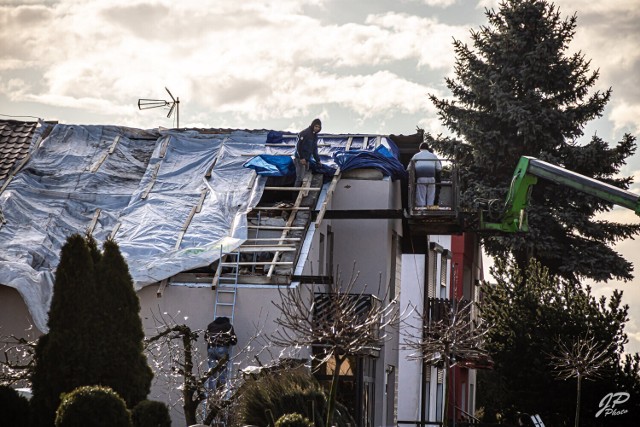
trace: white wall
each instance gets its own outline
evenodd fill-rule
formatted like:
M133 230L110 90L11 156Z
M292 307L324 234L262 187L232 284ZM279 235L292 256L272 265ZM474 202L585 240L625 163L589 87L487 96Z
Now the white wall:
M451 260L442 263L441 251L429 251L429 254L402 254L402 290L400 302L401 310L405 313L404 330L407 334L420 334L420 326L421 320L417 314L423 311L427 279L425 274L435 277L435 296L439 298L448 298L450 294L451 278ZM421 419L422 380L422 371L421 362L410 357L416 350L400 349L399 356L399 384L398 407L398 420L405 421L417 421ZM436 368L431 368L431 380L429 386L429 410L426 415L428 420L436 420L437 385L436 380L437 372ZM451 237L446 235L427 236L429 243L435 243L445 250L451 250ZM444 266L446 270L446 286L442 287L440 283L441 270ZM433 265L432 259L435 259L435 271L428 271L428 266ZM404 342L407 338L401 337L400 341Z
M269 338L279 327L274 323L278 316L278 311L272 302L281 300L277 287L259 288L238 288L234 319L234 328L238 338L238 344L233 348L231 378L237 377L240 369L256 364L256 355L262 364L267 365L281 356L292 357L308 357L306 350L299 350L297 354L283 353L283 349L269 344ZM146 337L156 334L159 317L173 318L176 323L185 324L193 330L204 330L213 319L215 293L210 286L191 287L184 285L169 285L164 290L162 297L158 298L156 294L157 286L147 286L138 292L141 303L141 314ZM184 418L175 381L169 382L167 377L156 374L149 399L164 401L170 405L173 425L179 426L185 424ZM194 354L197 370L199 365L206 370L207 366L206 344L200 335Z
M330 224L335 237L334 246L334 268L340 272L342 282L348 281L352 276L354 269L358 276L354 290L376 295L381 299L386 295L391 271L392 243L393 232L402 233L400 220L388 219L370 219L361 218L357 219L324 220L325 223ZM338 182L328 209L344 210L373 209L397 209L401 207L399 181L343 179ZM397 389L395 384L387 385L387 378L394 378L385 372L388 367L393 366L397 374L399 344L397 331L389 327L387 333L389 338L376 362L375 405L375 426L384 425L387 418L387 411L394 409L394 393L387 393L390 387Z
M399 355L398 379L399 383L398 392L398 420L420 420L421 378L421 363L417 360L410 360L409 357L414 351L400 348ZM421 321L415 316L410 314L414 308L420 312L423 308L424 295L423 295L425 272L425 254L403 254L402 259L402 288L400 300L400 310L407 317L406 322L419 327Z

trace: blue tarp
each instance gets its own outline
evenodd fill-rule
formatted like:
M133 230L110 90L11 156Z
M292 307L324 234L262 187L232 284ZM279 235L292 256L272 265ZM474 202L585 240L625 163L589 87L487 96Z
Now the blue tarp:
M407 173L400 161L395 158L387 148L383 146L379 146L375 151L355 150L338 152L334 154L334 159L337 165L344 171L352 169L367 168L373 168L382 171L385 176L390 176L393 180L407 177Z
M259 155L252 158L243 164L244 167L254 169L258 175L280 177L284 176L295 175L295 167L292 159L290 156L278 155L265 155Z
M407 174L403 166L398 159L399 151L397 147L389 138L385 142L372 151L367 149L345 151L344 146L333 146L329 149L330 153L321 153L322 163L320 167L312 160L310 166L313 172L330 176L334 174L337 166L343 171L362 168L371 168L379 170L386 176L390 176L393 180L397 179L406 178ZM295 169L292 157L287 155L269 155L265 154L256 156L244 163L244 167L254 169L258 175L279 177L295 175ZM272 141L276 140L278 136L276 132L270 131ZM327 154L332 154L332 155L328 158Z

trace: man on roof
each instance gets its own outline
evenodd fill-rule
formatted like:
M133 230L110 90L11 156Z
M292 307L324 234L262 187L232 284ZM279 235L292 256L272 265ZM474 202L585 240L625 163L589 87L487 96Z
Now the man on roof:
M316 118L312 122L310 126L299 133L294 156L294 163L296 171L296 176L295 187L301 187L305 175L309 168L309 163L312 156L319 167L321 164L320 158L318 153L317 136L322 128L320 119Z

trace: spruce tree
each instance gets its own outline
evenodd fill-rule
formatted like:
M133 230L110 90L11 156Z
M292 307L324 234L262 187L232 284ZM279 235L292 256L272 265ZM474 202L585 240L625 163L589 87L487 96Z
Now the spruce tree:
M472 46L454 40L456 58L455 77L446 79L446 84L453 94L453 101L430 96L442 121L461 141L439 137L433 143L435 149L461 164L462 201L467 208L475 208L479 202L494 199L504 201L519 157L527 154L625 189L629 187L632 178L618 177L619 170L636 150L635 137L627 134L613 147L595 134L587 143L579 142L585 126L590 120L600 117L611 95L611 90L591 91L599 76L597 71L589 71L590 63L582 53L570 54L568 49L577 25L577 15L563 19L558 9L544 0L504 0L497 10L486 10L488 24L471 33ZM640 225L628 225L594 219L595 213L612 210L612 205L590 196L540 179L532 192L529 219L530 232L525 235L486 236L483 242L489 255L501 257L512 252L523 269L529 258L534 256L554 274L576 281L586 278L602 281L613 279L630 280L633 266L610 246L613 242L636 235L640 230Z
M143 331L139 313L140 307L127 266L115 242L107 241L104 246L104 253L100 253L94 238L75 234L69 238L61 250L60 262L57 269L48 321L49 332L39 340L35 355L36 366L32 379L33 390L32 407L35 426L49 427L53 425L56 410L60 402L60 394L70 392L79 386L100 385L110 387L125 399L128 406L132 407L148 395L152 374L142 350Z

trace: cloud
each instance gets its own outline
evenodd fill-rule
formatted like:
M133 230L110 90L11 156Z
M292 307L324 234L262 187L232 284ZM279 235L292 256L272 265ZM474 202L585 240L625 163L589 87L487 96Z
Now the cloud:
M637 134L640 130L640 102L632 105L625 102L620 102L615 105L610 113L609 118L614 124L614 130L619 131L623 131Z
M103 109L106 114L117 115L140 98L166 97L162 88L167 85L176 94L214 112L243 114L251 118L290 117L307 112L311 106L331 104L346 108L365 118L381 115L425 113L432 108L426 99L426 92L437 92L388 69L400 61L414 61L419 68L450 69L454 60L450 37L465 37L468 31L463 27L443 24L434 19L397 13L373 14L360 23L328 24L302 13L308 2L284 1L276 7L257 2L215 1L205 7L199 1L182 1L179 6L169 1L132 1L90 2L69 0L46 6L39 5L4 8L0 11L12 25L0 31L7 48L2 54L4 70L20 70L40 74L43 90L29 93L29 86L2 85L3 92L14 99L90 110ZM10 49L9 39L22 48ZM317 1L312 6L323 7L325 2Z
M429 6L442 7L448 7L456 3L458 1L456 0L422 0L422 4L423 3Z
M638 0L608 0L605 2L595 2L580 0L557 0L553 2L557 6L558 6L563 14L573 14L574 11L578 11L579 15L584 14L589 14L600 15L604 14L611 15L632 13L638 7L633 7L633 3L638 6Z
M378 41L383 47L382 51L389 58L398 60L416 57L419 65L435 69L451 69L455 60L452 43L454 38L461 40L469 40L469 29L465 26L455 26L443 24L432 18L425 18L395 13L388 13L383 15L372 15L367 17L366 23L377 27L389 33Z
M476 9L492 9L497 10L499 6L500 2L500 0L478 0L476 7Z
M30 90L30 86L25 80L17 78L13 78L5 81L0 76L0 92L12 94L16 99L22 97L24 93L28 92Z

